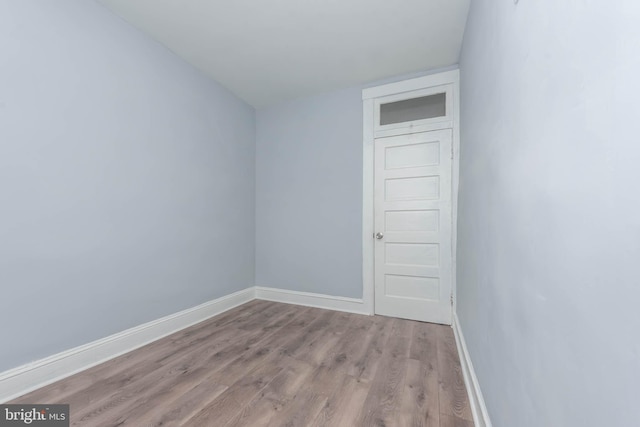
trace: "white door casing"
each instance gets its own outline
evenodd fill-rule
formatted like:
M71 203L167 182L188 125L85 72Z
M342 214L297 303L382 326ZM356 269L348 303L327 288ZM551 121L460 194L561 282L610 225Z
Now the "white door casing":
M451 128L428 132L413 133L374 139L374 231L377 235L374 249L375 313L397 317L451 325L452 306L452 133Z
M378 242L374 237L376 230L374 186L375 168L374 155L377 141L391 137L443 130L450 131L452 141L453 159L451 165L450 211L451 215L448 220L450 228L450 242L451 252L449 260L451 267L448 271L450 279L452 309L448 309L449 313L454 312L456 303L456 229L460 139L459 70L453 69L420 77L363 89L362 93L363 105L363 182L362 205L363 303L364 311L370 314L383 314L379 310L384 310L375 301L377 296L376 285L376 261ZM389 120L389 116L382 120L381 105L442 93L446 93L446 108L435 115L424 111L424 116L408 114L404 116L408 121L398 120ZM407 317L409 309L403 306L401 312L389 313L390 316ZM452 316L441 313L441 323L451 324ZM403 289L403 284L396 285L396 289ZM411 286L410 282L405 284L404 289ZM387 105L385 114L390 113Z

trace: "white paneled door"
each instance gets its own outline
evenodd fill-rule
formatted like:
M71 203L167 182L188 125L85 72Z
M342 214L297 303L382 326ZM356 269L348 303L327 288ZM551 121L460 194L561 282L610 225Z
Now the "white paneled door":
M452 130L440 130L375 139L374 207L375 211L375 312L379 314L434 323L451 324L452 310L451 302L452 270L452 219L451 214Z

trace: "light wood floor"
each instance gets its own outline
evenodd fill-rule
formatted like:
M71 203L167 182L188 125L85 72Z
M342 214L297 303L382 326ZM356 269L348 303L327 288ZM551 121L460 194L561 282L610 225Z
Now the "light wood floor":
M16 399L13 403L70 403L71 425L78 426L308 426L412 426L469 427L473 424L451 327L377 316L365 316L256 300L122 356Z

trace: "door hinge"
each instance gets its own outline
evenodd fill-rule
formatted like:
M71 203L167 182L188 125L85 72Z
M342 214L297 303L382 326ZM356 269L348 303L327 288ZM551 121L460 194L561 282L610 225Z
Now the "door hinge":
M454 301L452 293L450 296L450 301L452 307L454 305Z

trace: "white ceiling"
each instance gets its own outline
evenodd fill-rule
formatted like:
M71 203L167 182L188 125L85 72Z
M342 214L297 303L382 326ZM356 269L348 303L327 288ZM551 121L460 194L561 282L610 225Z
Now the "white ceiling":
M262 107L290 99L363 83L387 77L457 64L470 0L180 0L98 0L131 23L146 32L183 58L228 88L255 107Z

